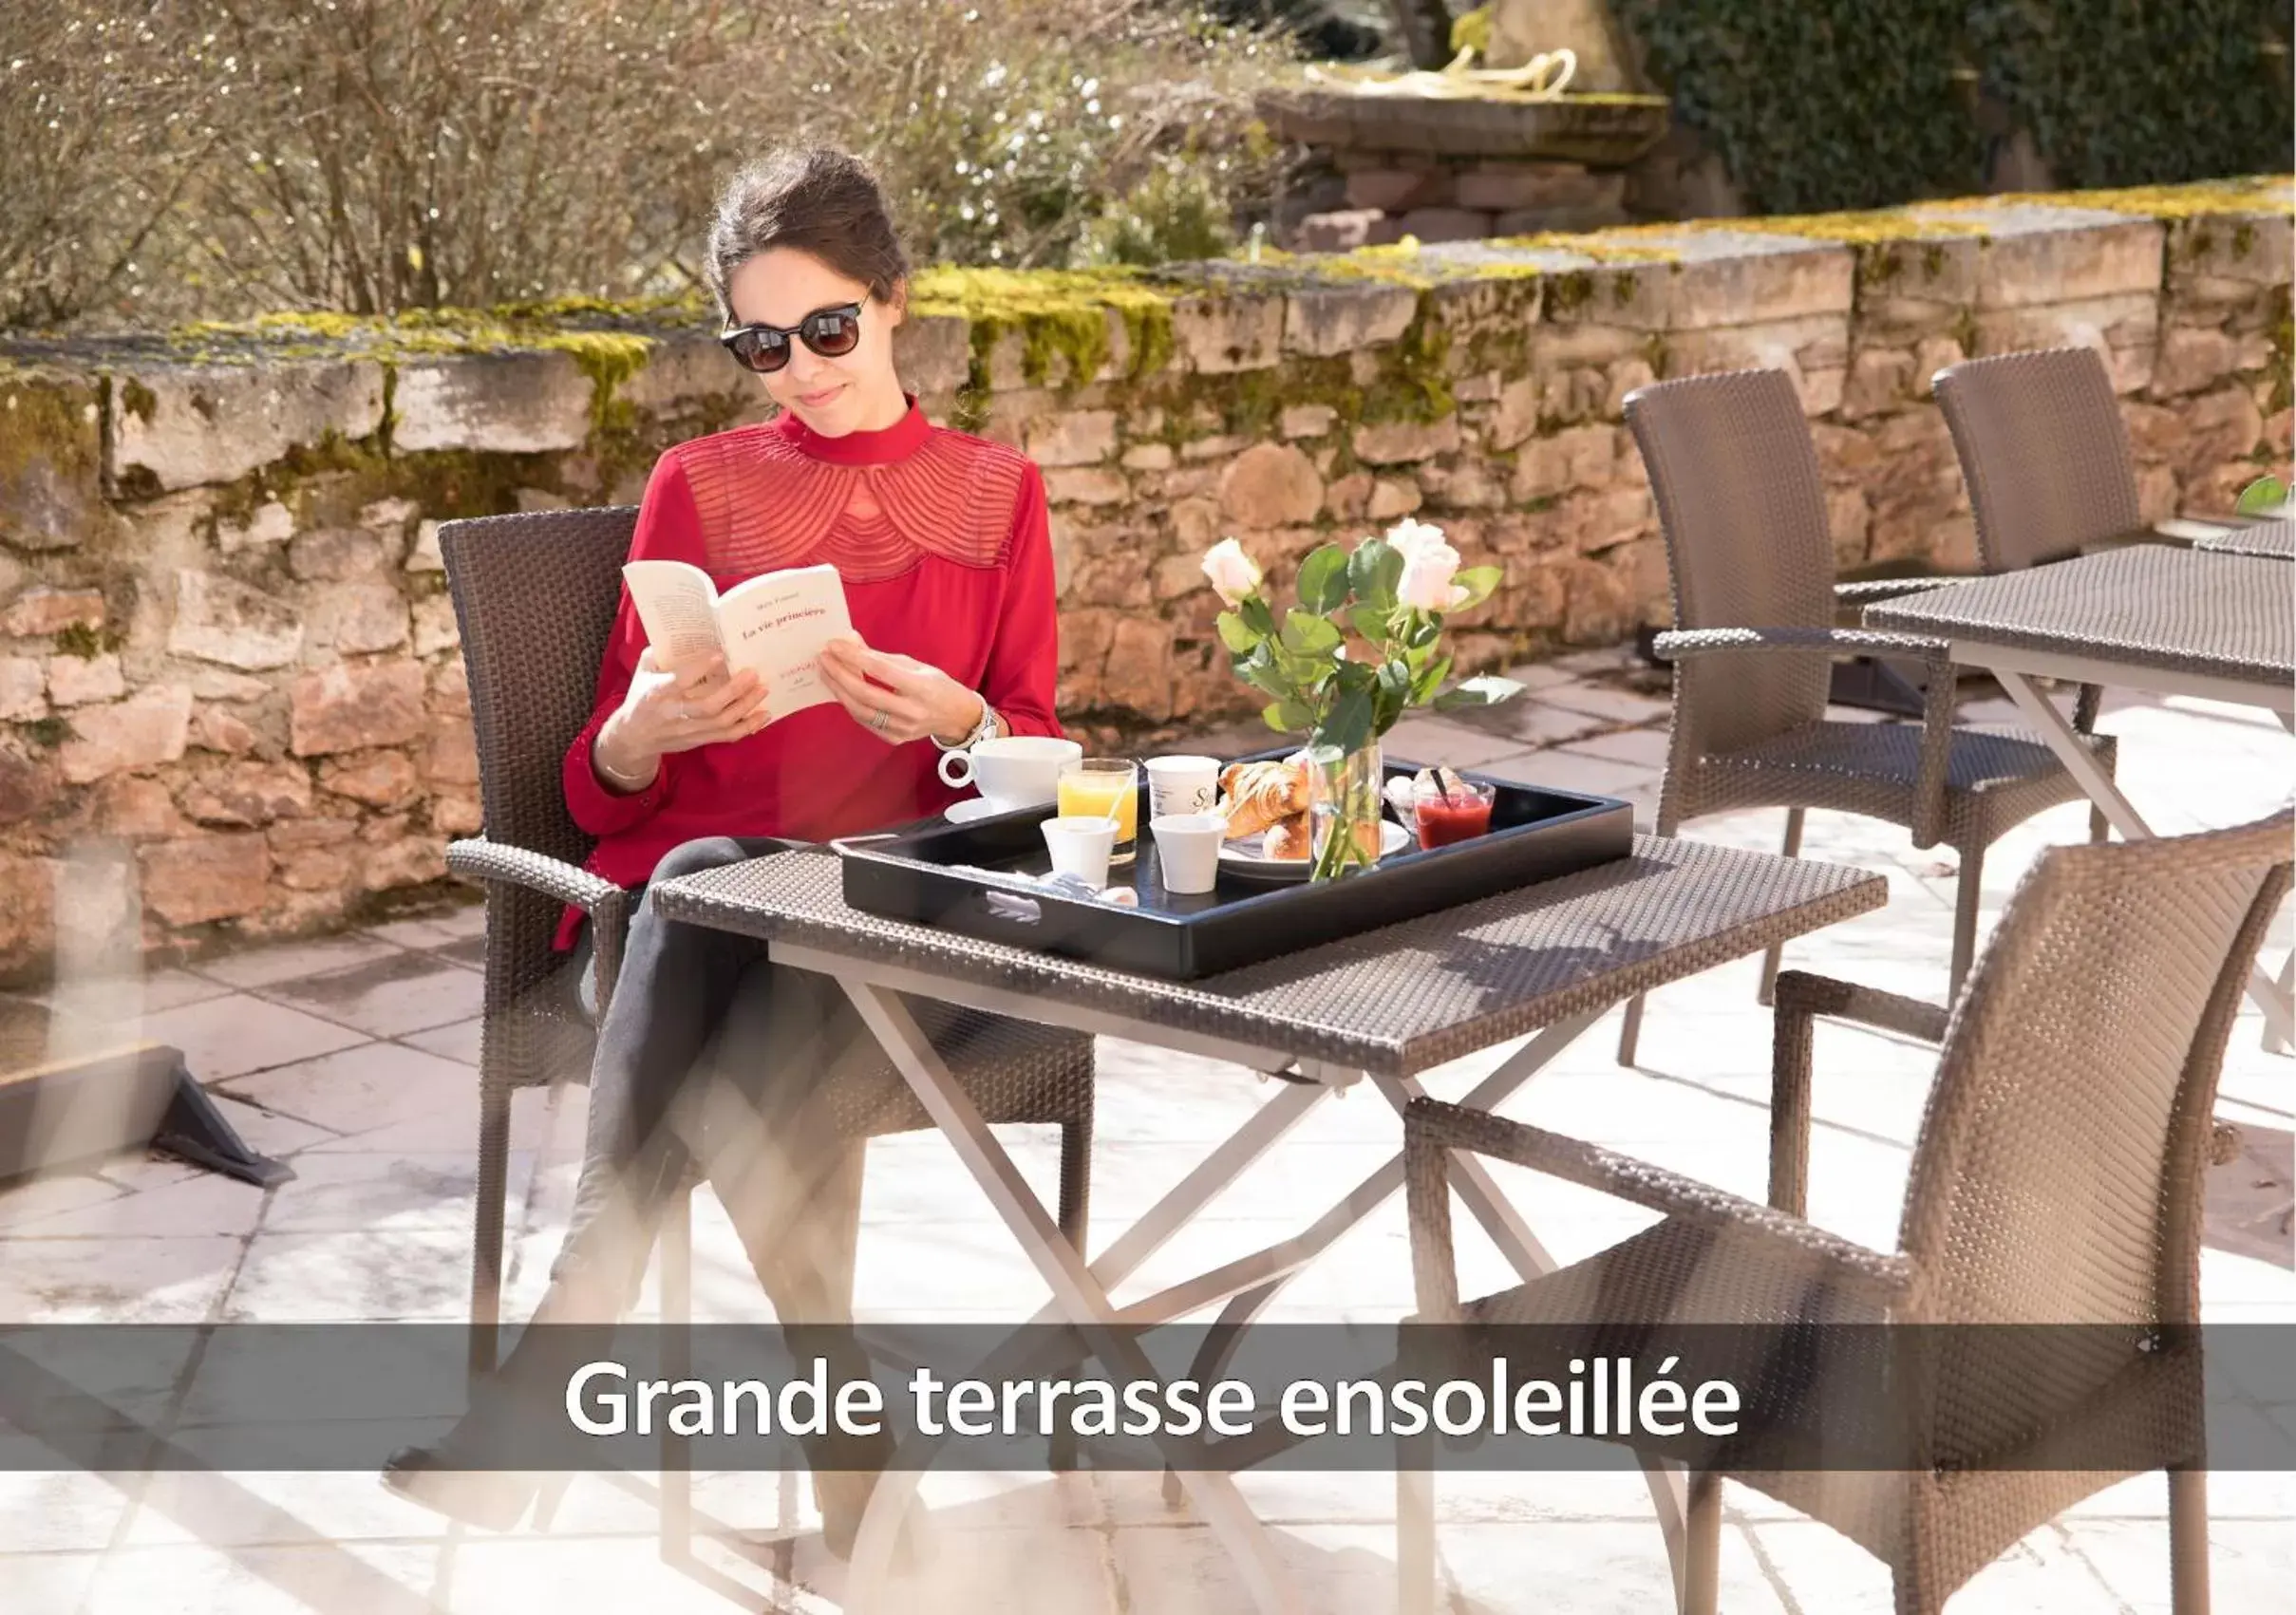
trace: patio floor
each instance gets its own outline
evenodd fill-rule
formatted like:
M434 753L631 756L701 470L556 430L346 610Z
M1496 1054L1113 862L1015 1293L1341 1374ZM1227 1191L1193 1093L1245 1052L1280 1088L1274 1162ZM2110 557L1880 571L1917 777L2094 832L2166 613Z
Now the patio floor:
M467 1299L480 912L467 908L319 941L235 952L133 983L81 983L68 1001L109 1022L141 1013L142 1035L177 1045L254 1148L291 1160L295 1179L268 1193L163 1159L128 1156L0 1192L0 1321L460 1320ZM578 1478L549 1532L451 1530L359 1474L0 1474L0 1603L21 1614L405 1610L836 1610L842 1568L821 1549L801 1476L703 1476L697 1505L725 1533L686 1568L659 1562L649 1476ZM1219 1615L1251 1607L1220 1547L1146 1474L927 1477L936 1547L903 1608L1080 1615ZM1615 1013L1529 1086L1508 1114L1619 1148L1759 1199L1764 1189L1770 1028L1748 959L1654 996L1637 1072L1614 1066ZM1448 1478L1440 1489L1440 1556L1454 1615L1660 1610L1669 1606L1665 1554L1639 1478L1609 1474ZM872 1145L856 1298L862 1315L1014 1320L1045 1294L943 1141L919 1134ZM1390 740L1390 752L1634 798L1647 814L1664 758L1666 708L1605 652L1537 669L1526 700L1467 723L1416 719ZM2219 1114L2243 1124L2246 1154L2215 1171L2202 1288L2211 1319L2296 1321L2288 1174L2296 1062L2264 1054L2253 1010L2234 1029ZM1819 1033L1812 1216L1846 1236L1890 1248L1932 1054L1899 1040L1837 1026ZM2166 1488L2157 1474L2111 1488L2020 1544L1954 1600L1953 1614L2127 1615L2168 1608ZM2266 713L2180 701L2107 705L2129 793L2162 832L2234 823L2279 808L2296 787L2296 745ZM1103 1046L1093 1211L1103 1240L1153 1199L1264 1097L1246 1073L1114 1042ZM1787 962L1934 999L1943 993L1953 891L1950 851L1913 852L1897 830L1838 816L1812 815L1803 853L1885 873L1889 907L1789 948ZM1127 1287L1139 1292L1292 1230L1397 1146L1391 1115L1368 1093L1326 1105ZM1393 1608L1392 1480L1378 1474L1241 1478L1321 1611ZM1891 1607L1887 1574L1858 1548L1751 1493L1727 1493L1722 1607L1736 1615L1850 1615ZM520 1095L513 1134L511 1317L532 1306L561 1227L580 1139L585 1090ZM2210 1482L2215 1608L2287 1609L2296 1578L2296 1477L2222 1474ZM1295 1320L1399 1317L1410 1307L1407 1239L1399 1199L1291 1285L1270 1316ZM1529 1222L1566 1261L1612 1242L1647 1219L1589 1192L1496 1168ZM714 1201L696 1201L696 1313L726 1322L770 1317ZM1985 869L1988 922L2041 845L2085 837L2085 807L2056 809L1996 847ZM1782 816L1773 811L1700 822L1701 838L1774 847ZM1055 1144L1021 1130L1015 1155L1049 1198ZM1452 1096L1509 1052L1501 1048L1432 1076L1432 1090ZM1466 1288L1498 1286L1496 1255L1467 1233ZM2285 915L2269 961L2290 946Z

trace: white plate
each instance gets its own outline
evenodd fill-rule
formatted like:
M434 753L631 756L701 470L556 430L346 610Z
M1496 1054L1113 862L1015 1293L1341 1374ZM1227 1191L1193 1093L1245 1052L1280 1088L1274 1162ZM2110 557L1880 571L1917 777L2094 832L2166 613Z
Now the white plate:
M1306 879L1309 873L1311 859L1270 860L1260 854L1261 836L1256 836L1223 844L1219 854L1220 869L1244 878L1267 881L1296 881ZM1382 858L1405 851L1413 841L1410 833L1393 820L1382 819Z
M945 812L945 818L950 824L963 825L1006 811L986 798L976 797L961 800L950 806Z

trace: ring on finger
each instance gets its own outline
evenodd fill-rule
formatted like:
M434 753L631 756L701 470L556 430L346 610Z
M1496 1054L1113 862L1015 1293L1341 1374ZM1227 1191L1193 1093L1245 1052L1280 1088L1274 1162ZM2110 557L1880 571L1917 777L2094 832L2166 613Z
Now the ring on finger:
M880 706L870 721L870 726L881 735L889 733L892 723L890 712Z

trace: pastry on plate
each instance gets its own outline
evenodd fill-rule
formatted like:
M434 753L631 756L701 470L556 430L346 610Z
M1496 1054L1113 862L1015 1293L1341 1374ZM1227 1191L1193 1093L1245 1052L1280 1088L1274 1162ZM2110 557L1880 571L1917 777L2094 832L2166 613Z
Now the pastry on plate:
M1305 813L1282 819L1265 831L1262 856L1273 861L1305 861L1311 855L1312 840L1309 817Z
M1308 774L1304 766L1286 761L1233 764L1223 772L1220 781L1229 820L1227 838L1233 840L1259 834L1282 820L1307 815L1309 805Z

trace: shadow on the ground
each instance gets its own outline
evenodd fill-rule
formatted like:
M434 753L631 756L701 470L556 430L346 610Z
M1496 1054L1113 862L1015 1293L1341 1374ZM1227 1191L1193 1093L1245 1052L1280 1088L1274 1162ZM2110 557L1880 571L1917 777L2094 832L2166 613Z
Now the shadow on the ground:
M2296 1246L2292 1246L2291 1218L2292 1183L2296 1183L2296 1134L2244 1122L2239 1125L2240 1150L2230 1160L2212 1166L2206 1175L2204 1193L2204 1238L2208 1247L2287 1269L2296 1269Z

